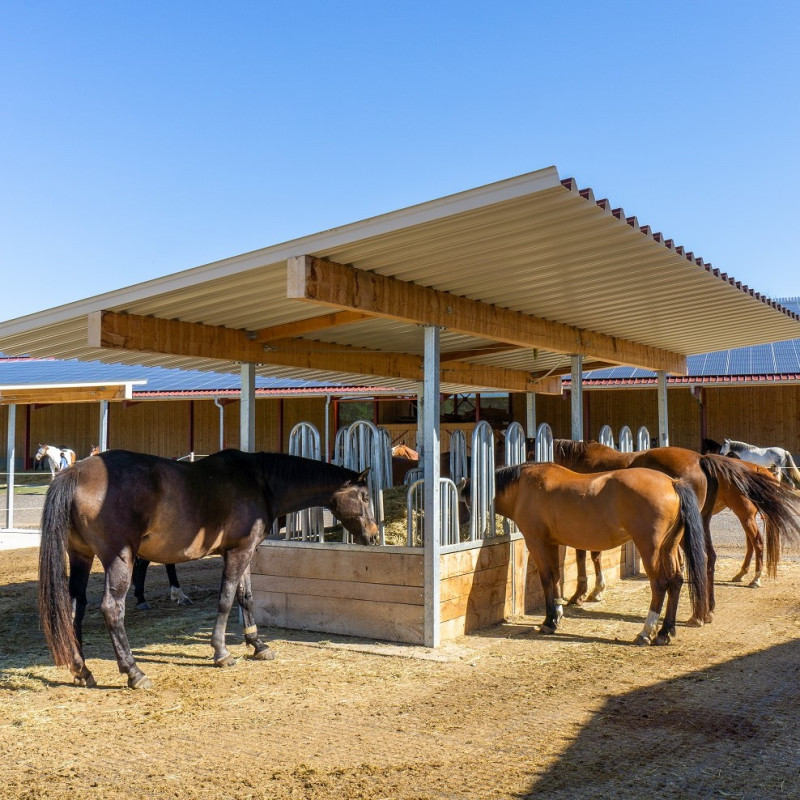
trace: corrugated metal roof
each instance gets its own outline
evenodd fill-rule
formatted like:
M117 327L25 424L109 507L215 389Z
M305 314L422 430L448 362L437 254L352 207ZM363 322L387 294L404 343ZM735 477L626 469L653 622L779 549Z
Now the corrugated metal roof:
M312 255L547 320L685 355L798 337L798 314L747 288L603 200L596 201L591 190L580 190L572 179L561 180L554 166L533 173L179 273L0 324L0 350L9 353L175 368L239 372L236 362L171 355L91 348L87 343L87 314L102 310L253 330L318 316L331 310L286 297L287 258ZM418 325L377 318L307 335L307 339L388 352L422 353L422 335ZM264 364L257 366L259 376L415 390L417 382L338 372L334 357L328 370L309 370ZM565 363L565 354L533 348L469 358L469 362L540 372L557 369ZM445 331L442 340L442 353L470 350L488 341ZM465 391L472 387L444 384L444 391Z

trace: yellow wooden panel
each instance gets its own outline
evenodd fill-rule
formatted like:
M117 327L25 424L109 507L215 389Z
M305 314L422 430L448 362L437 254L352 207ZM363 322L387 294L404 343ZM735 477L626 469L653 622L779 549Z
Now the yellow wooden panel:
M270 593L298 594L303 596L337 599L354 599L372 602L395 603L415 605L422 605L424 601L422 587L404 586L337 580L252 574L252 589Z

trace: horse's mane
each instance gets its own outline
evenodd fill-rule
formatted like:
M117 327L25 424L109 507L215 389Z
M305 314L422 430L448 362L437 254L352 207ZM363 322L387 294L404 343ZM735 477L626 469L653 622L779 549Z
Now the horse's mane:
M746 450L755 449L755 446L742 441L730 439L725 439L730 447L735 447L739 449L744 449Z
M521 465L515 465L499 468L495 472L495 495L501 494L511 485L519 481L521 472Z
M558 452L563 457L569 459L580 459L585 457L587 453L587 447L590 442L582 441L575 441L568 439L554 439L553 442L554 451Z

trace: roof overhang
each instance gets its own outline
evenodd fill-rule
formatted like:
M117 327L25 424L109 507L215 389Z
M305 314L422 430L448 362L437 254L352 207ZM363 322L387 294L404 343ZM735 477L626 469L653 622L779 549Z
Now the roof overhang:
M423 324L441 327L442 391L498 390L560 392L559 375L569 372L570 354L582 353L586 370L619 363L684 375L689 354L800 337L799 317L739 283L586 190L550 168L34 314L0 324L0 352L180 368L237 371L242 360L256 363L259 375L414 391L422 378Z
M146 381L137 381L94 383L45 384L0 385L0 405L31 404L82 403L96 402L104 400L109 401L128 400L133 398L133 385L144 385Z

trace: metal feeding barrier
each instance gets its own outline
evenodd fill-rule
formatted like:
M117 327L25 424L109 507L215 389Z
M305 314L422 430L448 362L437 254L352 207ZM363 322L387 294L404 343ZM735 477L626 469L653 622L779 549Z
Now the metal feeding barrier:
M513 466L523 464L527 459L525 430L519 422L512 422L508 427L505 434L505 441L504 445L505 451L505 466ZM517 533L519 529L513 521L507 518L503 518L503 529L506 534Z
M553 462L554 458L553 453L553 434L549 424L543 422L537 428L535 440L535 463Z
M637 437L636 450L639 451L650 449L651 443L651 437L649 431L645 426L641 426L637 432Z
M392 486L391 462L391 439L386 429L379 429L372 421L360 420L337 432L335 442L336 457L341 459L341 465L352 470L359 472L369 468L367 479L370 496L371 510L379 528L379 540L381 545L385 545L385 523L383 501L383 491ZM344 536L349 542L349 534L345 531Z
M627 453L633 452L634 449L633 444L633 438L631 430L626 424L620 429L619 436L619 441L618 448L620 452Z
M613 432L610 426L606 424L602 426L598 435L598 442L615 450L615 445Z
M468 476L468 465L466 439L463 430L458 429L452 432L450 439L450 476L455 485Z
M459 543L458 494L456 484L449 478L440 478L440 516L438 522L439 541L442 546ZM422 546L424 539L424 479L419 479L410 484L407 499L407 543L409 547Z
M286 518L285 538L289 540L312 541L324 542L324 529L323 508L315 507L289 513ZM289 435L288 446L288 453L292 455L321 461L321 448L320 433L313 424L306 422L300 422L293 427Z
M470 519L470 540L474 541L495 536L495 519L494 500L495 496L494 435L488 422L482 421L477 423L473 431L471 444Z

